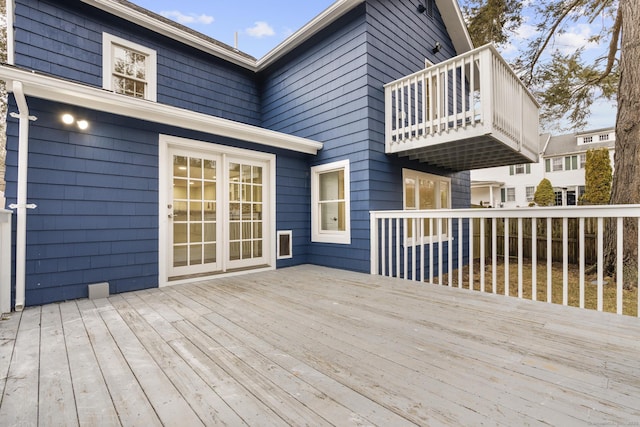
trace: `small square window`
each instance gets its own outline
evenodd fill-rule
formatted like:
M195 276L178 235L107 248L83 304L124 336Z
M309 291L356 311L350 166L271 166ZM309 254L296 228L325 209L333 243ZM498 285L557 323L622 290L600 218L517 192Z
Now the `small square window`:
M133 97L155 101L157 97L156 90L156 82L157 58L156 51L103 32L103 88L107 90Z

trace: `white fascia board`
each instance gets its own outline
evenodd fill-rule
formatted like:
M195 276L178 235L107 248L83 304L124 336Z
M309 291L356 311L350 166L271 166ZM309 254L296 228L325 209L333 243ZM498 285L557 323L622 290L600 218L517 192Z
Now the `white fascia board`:
M62 103L76 105L86 108L148 121L255 143L314 155L323 147L322 143L308 139L270 130L188 110L122 95L84 85L5 66L0 66L0 79L7 81L7 90L12 91L12 82L22 82L25 95Z
M257 71L255 60L246 57L216 44L208 41L196 35L172 25L168 24L140 11L127 6L112 0L81 0L85 3L153 31L185 44L192 47L253 71Z
M436 3L453 44L457 54L460 55L474 49L469 33L457 0L436 0Z

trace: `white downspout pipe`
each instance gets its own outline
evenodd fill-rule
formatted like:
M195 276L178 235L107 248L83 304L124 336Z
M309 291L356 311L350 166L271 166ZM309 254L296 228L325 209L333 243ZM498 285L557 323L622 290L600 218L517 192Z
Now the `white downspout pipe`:
M18 168L17 191L17 204L8 206L17 211L16 240L16 264L15 268L16 274L15 311L22 311L25 305L26 260L26 230L27 208L34 209L36 205L27 205L27 186L28 156L29 123L32 119L34 122L37 118L29 115L29 111L24 92L22 82L17 81L13 81L13 93L18 106L19 114L11 113L12 117L19 117L19 123Z

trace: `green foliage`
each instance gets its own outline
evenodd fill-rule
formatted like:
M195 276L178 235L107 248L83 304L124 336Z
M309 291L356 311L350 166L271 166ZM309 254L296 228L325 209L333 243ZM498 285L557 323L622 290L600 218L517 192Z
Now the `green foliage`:
M585 192L581 199L582 203L591 205L604 204L608 204L610 199L612 179L612 169L610 161L609 152L607 148L591 149L586 153L585 176Z
M509 37L522 23L522 2L514 0L468 0L463 7L464 13L468 18L468 29L472 40L475 46L480 46L489 43L494 43L497 45L504 45L508 43Z
M618 0L544 0L529 3L506 0L462 0L462 9L465 14L471 38L476 46L490 42L505 46L518 35L518 30L523 29L530 33L528 45L521 52L512 65L517 73L541 103L541 122L548 127L566 118L574 128L586 127L591 105L595 99L615 101L620 77L618 68L620 55L619 42L622 20L618 7ZM592 34L585 45L576 50L568 51L560 45L555 45L556 37L561 35L577 24L589 23ZM605 49L599 58L584 60L583 53L594 44L604 45ZM527 15L526 23L522 17L523 13Z
M550 206L554 205L555 196L551 182L547 178L543 178L538 185L534 194L534 201L537 205L542 206Z

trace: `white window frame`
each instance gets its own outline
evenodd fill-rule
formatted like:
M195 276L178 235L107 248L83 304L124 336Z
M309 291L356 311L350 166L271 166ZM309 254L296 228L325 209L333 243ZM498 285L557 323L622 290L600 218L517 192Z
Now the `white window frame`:
M312 234L312 242L342 244L351 244L350 195L350 163L348 159L321 165L315 166L311 168L311 212ZM344 170L344 192L345 214L345 231L331 231L321 230L320 186L320 175L326 173L339 171Z
M563 171L564 169L564 157L556 157L552 158L552 172Z
M528 202L532 202L534 200L535 192L535 186L526 186L525 191L526 199Z
M507 187L506 190L505 196L506 202L515 202L516 200L516 191L515 187Z
M450 178L409 169L403 169L402 173L403 209L407 211L418 210L419 198L419 184L414 187L415 194L416 208L407 208L406 192L405 185L407 178L413 178L417 184L420 178L434 182L435 201L436 205L435 209L451 209L451 197L452 191ZM418 244L422 245L427 244L431 241L432 243L436 243L440 240L444 241L449 239L448 233L444 232L439 237L437 232L430 235L424 236L416 241L415 237L408 237L408 231L405 235L405 241L406 245L413 245ZM449 205L444 207L441 204L441 182L447 183L447 198ZM434 228L438 226L437 221L433 222Z
M146 66L146 87L144 99L157 102L157 54L155 50L118 37L108 33L103 33L103 47L102 51L103 61L103 89L114 92L113 81L113 46L115 45L123 47L129 50L135 51L147 57Z

